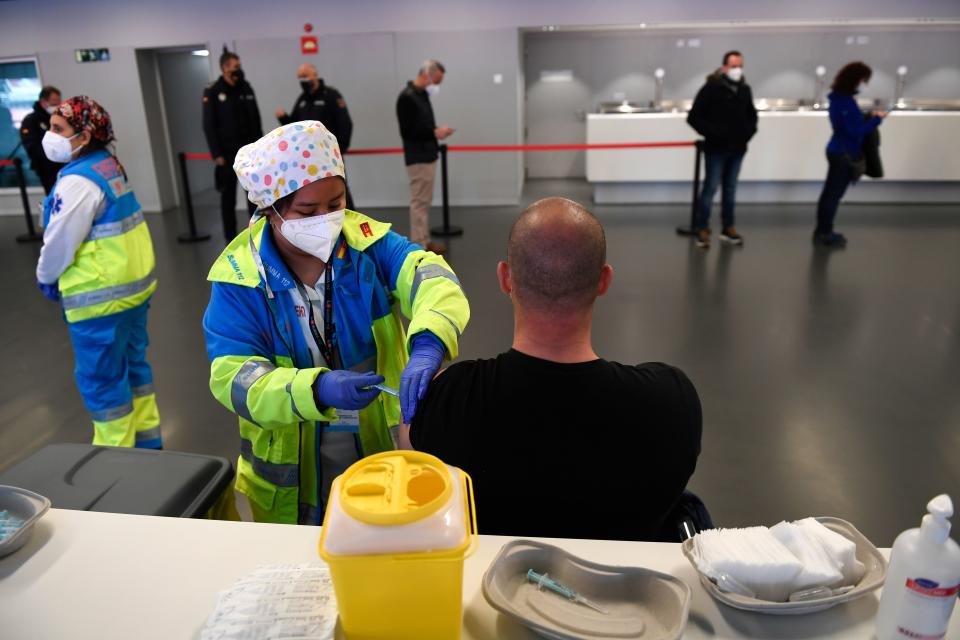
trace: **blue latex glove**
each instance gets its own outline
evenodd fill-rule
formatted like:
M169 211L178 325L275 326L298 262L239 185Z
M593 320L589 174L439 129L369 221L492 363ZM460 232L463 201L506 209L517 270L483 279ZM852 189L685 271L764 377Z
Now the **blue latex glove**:
M385 380L383 376L378 375L372 372L360 373L344 370L335 370L320 374L315 383L315 388L318 404L324 407L332 407L336 409L356 410L364 408L372 402L380 393L379 389L367 388L375 384L382 384Z
M402 419L405 424L410 424L415 414L418 402L423 398L431 381L441 367L445 352L445 348L442 341L429 331L418 333L413 339L409 362L402 373L400 383L400 396Z
M38 288L47 299L56 302L60 301L61 297L58 286L58 283L46 284L38 282L37 284Z

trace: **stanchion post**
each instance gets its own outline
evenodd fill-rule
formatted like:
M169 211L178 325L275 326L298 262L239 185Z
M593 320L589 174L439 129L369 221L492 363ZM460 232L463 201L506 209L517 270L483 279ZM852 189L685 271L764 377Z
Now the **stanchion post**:
M698 206L699 202L701 163L703 148L703 141L698 139L695 143L695 161L692 194L690 222L688 227L681 226L676 228L677 235L690 236L695 235L695 225Z
M32 215L30 209L30 205L26 189L26 180L23 168L23 160L18 157L13 159L14 164L27 227L27 233L19 235L15 238L18 243L36 242L42 240L42 236L36 233Z
M185 153L179 152L178 157L181 179L182 196L181 200L186 212L189 232L178 235L178 241L182 243L188 243L199 242L209 240L211 236L208 234L198 234L197 232L188 174L187 161Z
M431 229L431 234L440 237L446 237L459 236L463 234L463 229L459 227L451 226L449 218L450 213L449 206L448 171L447 157L448 151L447 145L441 144L439 149L441 168L441 182L443 223L443 227L436 227Z

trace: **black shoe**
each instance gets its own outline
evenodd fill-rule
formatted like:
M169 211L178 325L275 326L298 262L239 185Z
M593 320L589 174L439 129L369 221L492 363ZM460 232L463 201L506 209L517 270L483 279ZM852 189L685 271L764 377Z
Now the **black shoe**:
M735 227L731 226L721 230L720 237L721 241L736 245L743 245L743 237L737 232Z
M834 232L826 233L817 233L815 232L813 236L813 244L815 245L833 248L844 248L847 244L847 240L845 236L839 233Z

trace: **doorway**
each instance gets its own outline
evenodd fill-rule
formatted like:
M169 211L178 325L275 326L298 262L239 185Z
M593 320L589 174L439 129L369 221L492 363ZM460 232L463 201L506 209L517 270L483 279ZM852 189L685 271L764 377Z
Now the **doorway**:
M208 151L202 125L202 93L211 80L210 54L206 44L157 49L137 50L137 58L151 143L161 195L161 204L165 208L180 206L180 169L178 163L178 153L204 153ZM213 163L197 160L187 162L190 190L195 203L213 199L214 180Z

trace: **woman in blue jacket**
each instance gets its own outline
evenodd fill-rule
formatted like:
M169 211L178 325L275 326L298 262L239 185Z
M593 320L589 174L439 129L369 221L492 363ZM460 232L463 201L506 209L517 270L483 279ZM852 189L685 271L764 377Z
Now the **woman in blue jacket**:
M854 173L854 163L862 161L862 147L865 134L878 127L888 113L882 111L874 112L869 119L864 119L855 97L871 78L872 69L862 62L852 62L843 67L835 77L829 96L829 116L833 134L826 148L828 171L825 183L818 202L817 225L813 235L813 244L831 247L845 247L846 237L834 231L833 225L839 204L848 186L860 177Z

